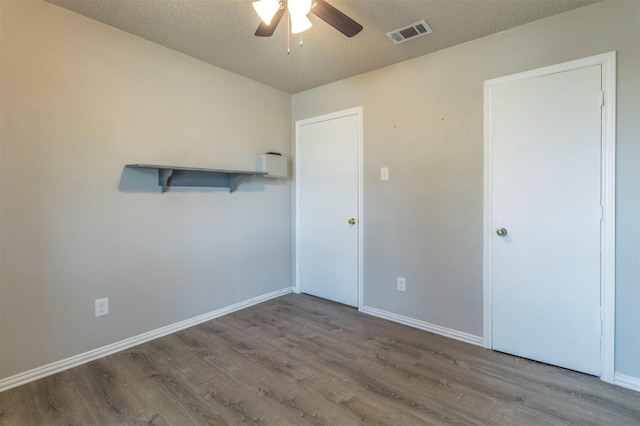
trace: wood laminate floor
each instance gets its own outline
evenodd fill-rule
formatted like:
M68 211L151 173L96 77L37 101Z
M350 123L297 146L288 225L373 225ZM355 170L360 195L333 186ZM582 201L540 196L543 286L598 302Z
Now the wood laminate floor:
M276 425L451 425L640 425L640 393L607 384L597 378L495 352L363 314L352 308L309 296L291 294L199 325L8 391L0 393L0 425L158 425L253 424Z

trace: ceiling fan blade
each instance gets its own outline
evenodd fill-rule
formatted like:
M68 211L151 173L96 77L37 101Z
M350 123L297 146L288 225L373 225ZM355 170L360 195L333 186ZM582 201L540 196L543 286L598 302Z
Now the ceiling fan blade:
M331 5L323 0L317 0L316 4L312 7L311 12L348 37L352 37L359 33L363 28L361 25Z
M270 37L274 32L283 16L285 12L285 8L280 8L276 13L272 19L271 24L267 25L261 21L260 24L255 33L255 36L264 37Z

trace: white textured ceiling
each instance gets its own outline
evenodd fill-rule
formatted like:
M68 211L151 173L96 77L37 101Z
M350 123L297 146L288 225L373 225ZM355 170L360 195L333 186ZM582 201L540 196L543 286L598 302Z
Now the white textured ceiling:
M353 38L347 38L314 15L309 14L313 27L302 34L303 47L299 47L300 36L290 35L291 53L287 54L287 22L284 18L271 38L254 37L259 20L252 7L252 0L45 0L51 3L228 70L290 93L295 93L492 34L536 20L590 4L599 0L326 0L364 26L364 30ZM395 46L385 35L389 31L417 22L423 19L432 27L433 33Z

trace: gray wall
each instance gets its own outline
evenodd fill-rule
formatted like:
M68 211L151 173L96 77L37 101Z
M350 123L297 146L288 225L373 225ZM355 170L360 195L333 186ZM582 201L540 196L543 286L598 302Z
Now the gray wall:
M155 174L123 169L124 164L141 162L214 168L255 170L254 155L272 150L290 154L291 95L238 76L41 1L1 2L1 59L0 220L1 244L0 273L0 379L245 300L291 286L291 183L256 178L241 184L233 195L220 188L173 188L161 195ZM110 315L94 319L93 299L109 297Z
M611 51L618 51L617 160L617 293L616 370L626 375L640 378L640 119L640 1L614 1L600 3L539 21L505 32L301 93L293 95L293 121L361 105L364 109L364 296L365 305L478 336L482 335L483 80ZM396 276L407 277L407 293L395 291ZM389 166L391 179L385 183L379 180L380 169Z

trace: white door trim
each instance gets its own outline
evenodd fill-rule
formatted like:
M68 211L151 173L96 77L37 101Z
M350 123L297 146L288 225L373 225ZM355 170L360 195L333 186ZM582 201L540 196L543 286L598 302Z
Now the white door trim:
M492 186L491 173L492 169L491 158L491 98L493 86L511 81L527 79L601 64L602 70L602 88L605 97L602 112L602 129L601 182L603 213L603 219L601 223L601 305L602 335L601 348L602 372L600 377L603 381L614 383L615 361L615 157L616 89L616 52L607 53L490 80L485 81L484 86L484 223L483 292L484 305L483 344L484 348L492 348L492 312L491 308L492 292L492 262L491 255L492 251L493 231L491 227L492 207L491 190Z
M358 185L358 201L357 199L358 210L356 218L358 222L358 235L357 272L358 310L362 311L363 305L363 279L362 275L363 267L363 231L364 227L363 208L363 169L362 165L363 161L363 108L361 106L306 119L296 121L295 132L295 155L296 159L300 158L300 128L305 125L312 124L344 117L355 116L358 118L358 145L357 149L358 161L357 167ZM294 292L299 294L301 290L300 281L300 255L299 251L300 247L300 231L299 227L300 219L299 199L300 200L299 186L295 184L295 273L295 283ZM300 176L300 161L295 161L295 177ZM330 173L329 169L326 173Z

